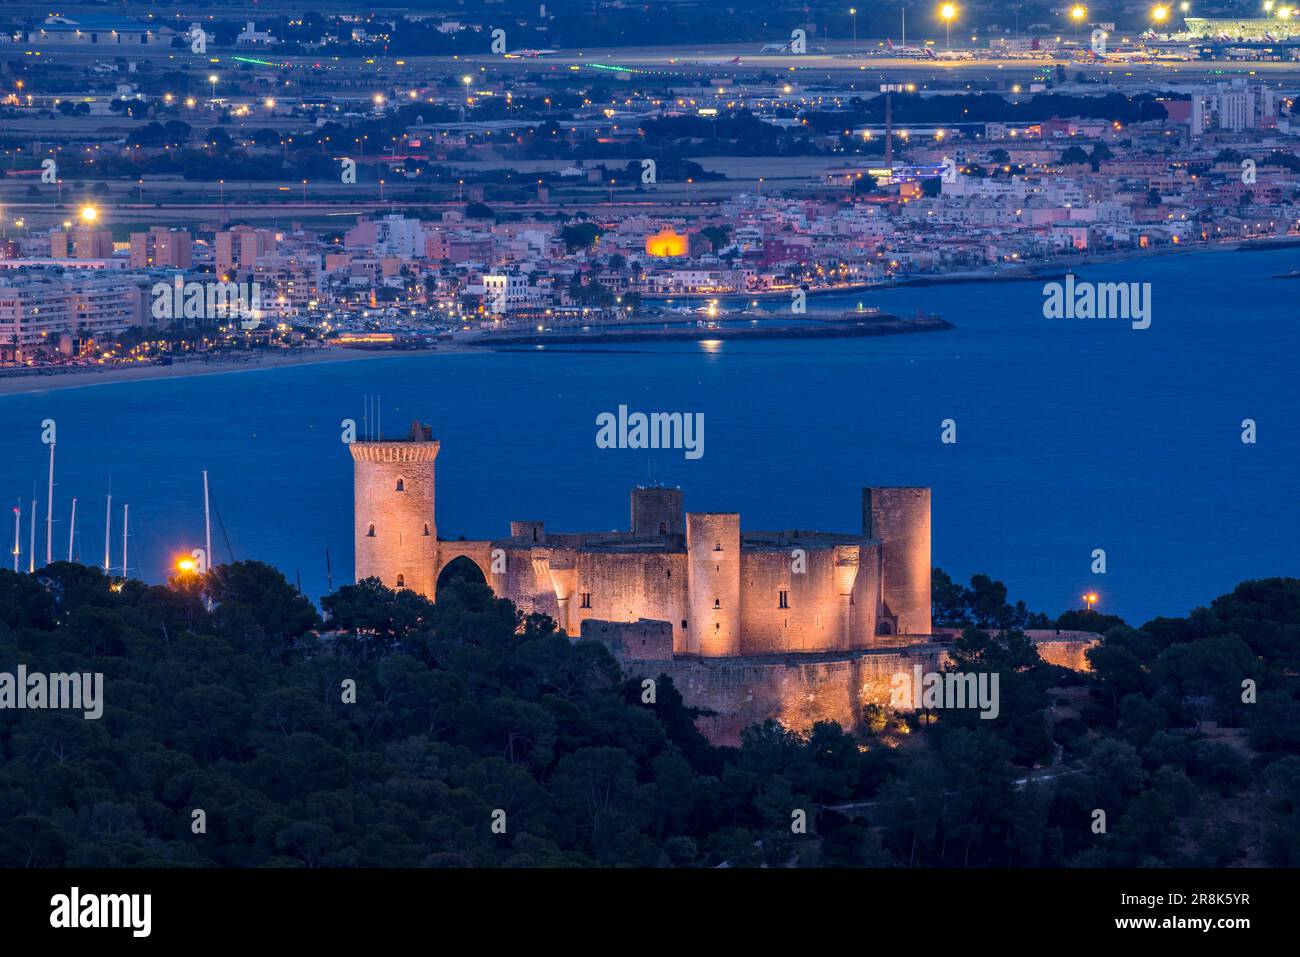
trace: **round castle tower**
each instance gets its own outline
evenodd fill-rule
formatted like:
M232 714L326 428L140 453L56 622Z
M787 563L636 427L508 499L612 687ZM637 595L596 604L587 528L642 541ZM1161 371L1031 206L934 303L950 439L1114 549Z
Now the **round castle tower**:
M686 513L686 527L689 616L686 637L687 653L707 656L732 656L741 654L740 633L740 519L738 513Z
M884 616L897 620L895 635L928 635L931 631L931 489L922 487L872 487L863 489L863 519L864 535L882 540L884 561L882 590Z
M435 462L440 443L432 438L432 428L413 421L408 437L397 440L355 441L349 445L354 464L354 528L356 580L375 576L390 588L408 588L432 598L436 587L437 537L435 517Z

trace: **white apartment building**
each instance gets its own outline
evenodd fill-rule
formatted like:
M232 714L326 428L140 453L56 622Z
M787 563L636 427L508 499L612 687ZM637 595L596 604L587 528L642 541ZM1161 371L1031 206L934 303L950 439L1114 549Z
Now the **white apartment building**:
M482 279L484 306L490 314L501 315L527 307L531 300L528 278L521 274L485 274Z
M122 275L99 275L85 271L42 270L29 272L6 272L0 276L0 343L6 346L58 348L60 337L67 335L75 339L101 339L115 337L141 321L141 296L137 284Z

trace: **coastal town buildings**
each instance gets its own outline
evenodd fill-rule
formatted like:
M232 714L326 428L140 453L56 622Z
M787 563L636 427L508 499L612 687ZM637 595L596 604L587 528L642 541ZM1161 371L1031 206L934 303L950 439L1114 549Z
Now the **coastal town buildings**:
M55 182L55 201L70 193L55 222L14 220L0 239L0 265L13 302L30 302L57 281L85 284L90 271L135 305L118 309L91 295L67 320L16 311L30 362L55 328L92 343L118 327L185 334L207 349L256 336L260 342L327 341L343 334L425 337L651 321L712 323L760 299L965 275L1024 276L1100 258L1300 236L1299 85L1284 79L1208 72L1158 83L1126 80L1123 89L1057 68L1053 79L989 90L990 115L948 123L907 117L968 90L899 82L866 89L841 79L819 90L760 72L655 90L617 71L596 96L565 103L561 122L544 77L455 76L376 92L316 95L287 80L277 91L264 71L236 81L210 74L206 98L162 93L129 64L110 66L112 91L68 100L46 94L9 97L7 108L73 116L140 116L141 134L107 141L91 126L70 128L65 142L26 142L23 156L72 163L163 164L182 151L195 162L285 163L306 149L321 170L347 160L357 168L325 186L308 176L273 188L288 211L242 203L229 210L234 183L205 181L194 220L148 203L149 175L121 184L84 164ZM258 284L266 326L233 330L220 316L155 316L146 291L179 275L185 282ZM747 135L798 136L806 162L774 181L693 149L725 119L750 124ZM640 160L637 143L670 122L693 132L656 158ZM79 43L91 20L57 16L45 24L46 43ZM245 49L279 42L265 24L241 22L232 42ZM1003 41L990 45L990 57L1033 54L1041 48ZM1061 110L1025 113L1049 89ZM104 215L78 219L73 204L102 205ZM351 43L379 42L360 19ZM145 45L155 33L112 28ZM406 199L394 203L384 192L400 184ZM115 218L113 197L134 202ZM1099 115L1127 103L1122 120Z

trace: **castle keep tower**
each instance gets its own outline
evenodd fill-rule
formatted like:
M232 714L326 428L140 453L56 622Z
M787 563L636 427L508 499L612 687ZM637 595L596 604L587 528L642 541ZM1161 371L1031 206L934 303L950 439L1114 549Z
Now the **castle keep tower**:
M657 486L635 487L631 493L631 531L635 536L678 535L685 533L682 489Z
M883 565L881 632L905 635L927 635L931 633L931 492L929 488L913 487L863 488L863 534L883 541ZM892 617L897 620L896 630L886 622Z
M413 421L408 437L399 440L355 441L349 446L354 463L354 528L356 580L377 576L388 588L409 588L432 597L436 584L438 542L435 519L435 462L440 443L432 438L432 428Z
M687 653L708 656L731 656L740 654L740 571L741 565L740 518L738 513L687 513L686 530L689 617L686 638Z

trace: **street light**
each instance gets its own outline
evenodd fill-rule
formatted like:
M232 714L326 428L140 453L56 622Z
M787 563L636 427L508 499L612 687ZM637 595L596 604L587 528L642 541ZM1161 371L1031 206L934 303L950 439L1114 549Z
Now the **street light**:
M208 78L211 88L211 98L213 102L213 108L216 109L215 100L215 88L219 78L216 74L211 74Z
M1094 592L1090 592L1082 596L1082 599L1087 603L1087 610L1093 611L1094 607L1098 600L1098 595Z
M98 215L98 210L92 206L88 205L81 208L80 213L80 217L82 221L89 225L97 221Z
M1087 12L1086 7L1077 4L1070 9L1070 14L1075 26L1075 30L1076 44L1078 39L1080 24L1086 16Z
M1151 12L1152 19L1158 24L1163 24L1167 21L1169 14L1169 9L1161 4L1153 8Z
M853 29L853 43L852 50L856 51L856 7L850 9L850 14L852 19Z
M940 16L945 21L946 29L946 49L950 49L950 30L952 20L956 17L958 10L955 4L949 3L944 3L940 9Z

